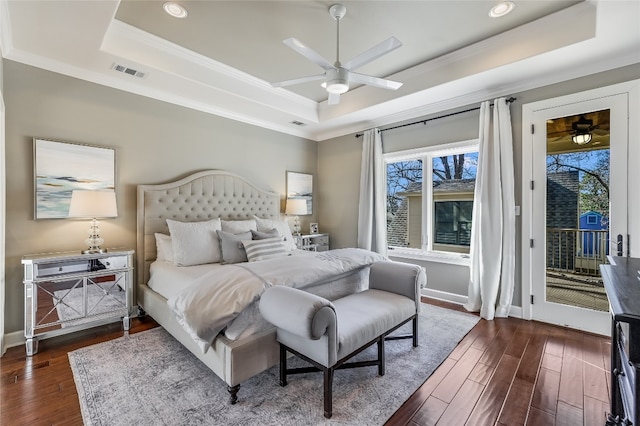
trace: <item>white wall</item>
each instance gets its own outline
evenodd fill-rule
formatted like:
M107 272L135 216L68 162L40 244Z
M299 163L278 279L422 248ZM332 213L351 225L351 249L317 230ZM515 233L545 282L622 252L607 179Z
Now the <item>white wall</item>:
M5 190L5 158L5 106L3 92L3 63L0 59L0 357L5 351L5 345L4 338L5 322L3 313L5 308L5 293L6 289L5 272L5 209L6 205Z

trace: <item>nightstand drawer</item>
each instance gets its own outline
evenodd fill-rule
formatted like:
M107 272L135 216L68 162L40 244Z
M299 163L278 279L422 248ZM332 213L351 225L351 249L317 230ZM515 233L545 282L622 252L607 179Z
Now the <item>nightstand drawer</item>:
M35 278L50 277L58 275L71 274L89 271L89 261L85 260L80 261L62 262L38 264L34 265L35 274Z
M326 235L322 235L324 236L319 236L313 239L313 243L319 245L327 245L328 247L329 241L329 237Z
M123 256L119 256L115 257L109 257L99 260L104 265L106 269L120 269L128 267L128 258Z

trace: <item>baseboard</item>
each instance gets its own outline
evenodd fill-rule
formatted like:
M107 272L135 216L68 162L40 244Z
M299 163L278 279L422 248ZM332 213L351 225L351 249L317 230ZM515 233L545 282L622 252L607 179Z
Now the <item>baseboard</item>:
M510 318L511 317L518 318L522 318L522 307L518 306L511 306L509 313Z
M466 304L468 300L467 296L431 289L422 289L421 295L427 297L460 305ZM518 306L511 306L509 313L510 317L518 318L522 318L522 307Z
M445 301L460 305L467 303L468 297L461 295L442 291L433 289L423 288L420 295L438 300Z
M25 341L24 330L4 334L4 348L5 350L9 348L14 347L25 344L26 339Z

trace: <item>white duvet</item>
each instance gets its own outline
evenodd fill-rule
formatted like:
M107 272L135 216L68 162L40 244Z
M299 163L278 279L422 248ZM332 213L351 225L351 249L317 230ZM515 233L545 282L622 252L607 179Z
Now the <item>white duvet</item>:
M361 269L377 261L387 259L382 255L362 249L348 248L318 253L313 256L285 256L262 261L236 264L206 272L191 285L174 296L169 298L167 302L181 324L194 340L199 343L202 350L206 352L214 338L244 309L260 297L263 291L270 286L281 285L303 289L355 270Z

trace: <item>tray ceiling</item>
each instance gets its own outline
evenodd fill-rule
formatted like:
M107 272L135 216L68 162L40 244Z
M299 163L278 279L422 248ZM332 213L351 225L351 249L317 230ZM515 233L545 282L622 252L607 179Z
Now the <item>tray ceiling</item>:
M333 63L336 47L335 21L327 14L332 1L179 1L189 12L187 19L174 19L163 12L162 1L149 0L103 1L26 1L10 0L0 3L0 15L2 51L5 58L191 108L318 141L488 99L605 70L640 62L640 1L517 1L512 14L496 19L487 16L494 0L450 1L346 1L347 13L340 26L340 60L344 62L392 35L401 40L403 46L363 67L357 71L405 83L397 92L356 85L341 97L340 105L327 105L327 95L317 81L284 88L272 88L270 82L322 73L321 69L283 44L283 39L295 36Z

